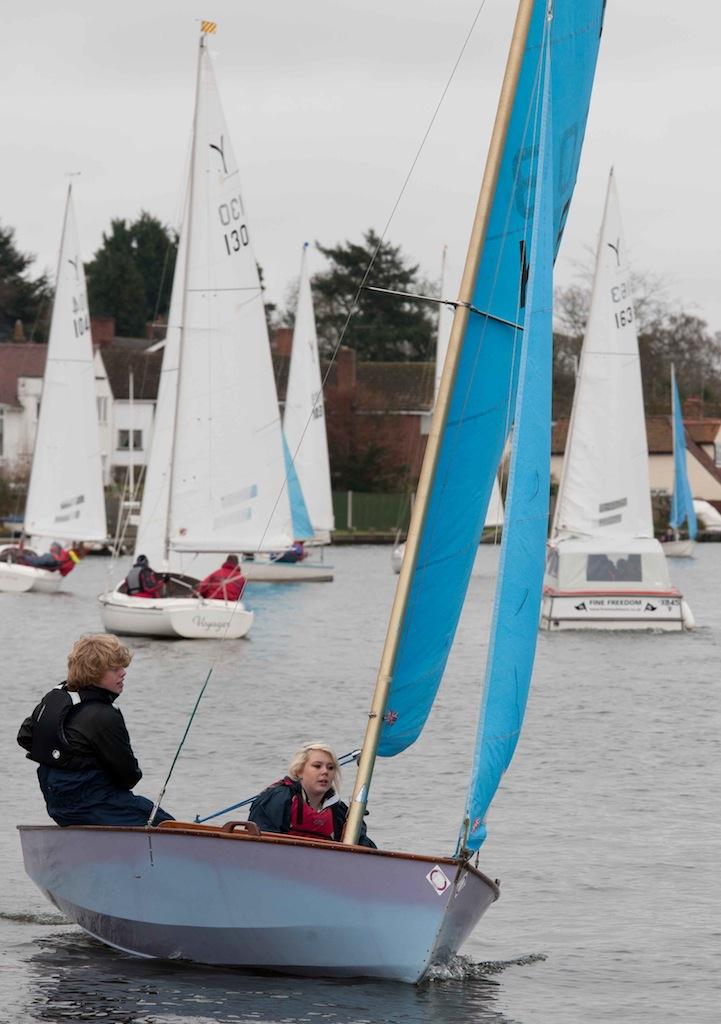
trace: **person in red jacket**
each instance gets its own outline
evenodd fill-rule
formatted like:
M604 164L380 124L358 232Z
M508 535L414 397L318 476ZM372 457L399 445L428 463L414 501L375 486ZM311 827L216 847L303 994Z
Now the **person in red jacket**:
M237 602L242 595L246 581L240 569L238 557L233 554L229 554L220 568L210 574L197 584L196 591L199 596L209 599L224 600L231 602Z
M41 555L21 552L17 563L37 568L42 568L52 572L57 571L64 577L71 572L84 554L84 549L78 548L64 549L59 543L55 542L50 545L49 553Z

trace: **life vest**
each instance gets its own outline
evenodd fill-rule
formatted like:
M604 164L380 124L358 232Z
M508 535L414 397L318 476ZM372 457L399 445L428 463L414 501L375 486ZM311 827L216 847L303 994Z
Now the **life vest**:
M158 582L153 571L146 566L133 566L128 573L126 577L126 590L129 596L133 596L154 597L159 595L156 592ZM150 573L151 577L150 586L148 584L147 574Z
M63 577L70 573L78 563L80 559L76 552L72 548L68 551L63 549L56 557L60 563L59 568L60 575Z
M72 771L80 771L98 767L98 763L95 758L75 753L68 744L65 733L65 725L69 714L84 703L79 692L68 691L62 684L46 694L33 715L33 724L32 745L27 757L41 764ZM99 699L88 694L87 700Z
M332 806L318 810L313 809L305 800L301 791L294 793L291 802L291 808L289 832L294 834L307 836L315 838L334 839L334 822ZM299 784L295 781L286 777L282 782L293 789Z

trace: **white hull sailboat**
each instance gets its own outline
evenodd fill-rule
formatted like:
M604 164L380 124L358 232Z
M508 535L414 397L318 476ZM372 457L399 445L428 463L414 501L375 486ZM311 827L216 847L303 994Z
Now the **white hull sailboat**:
M685 431L675 369L672 364L671 373L672 413L671 419L673 442L674 468L674 479L669 528L673 531L673 539L662 541L663 553L668 557L692 557L695 549L695 540L697 533L697 524L694 503L688 479ZM685 522L689 537L681 537L679 532Z
M55 294L38 423L23 528L24 536L45 542L106 542L107 534L93 357L85 278L70 186L68 190L59 255ZM18 564L19 547L12 545L0 551L0 591L56 593L62 585L60 572Z
M541 597L549 496L552 340L552 267L574 186L602 26L603 0L558 0L547 18L547 0L520 2L445 367L374 694L342 844L258 832L257 826L233 821L220 828L178 822L148 829L20 827L25 865L33 880L63 912L96 937L127 952L320 976L366 976L405 981L421 980L433 963L448 963L498 895L498 885L472 865L486 836L489 807L518 741L532 673ZM494 476L512 424L513 440L503 542L482 703L469 790L454 852L450 856L379 851L357 845L377 755L391 758L416 741L432 708L462 609ZM514 192L518 151L529 154L528 179L537 183L521 200ZM578 144L571 154L566 145L571 125ZM519 247L529 266L519 266Z
M240 602L208 601L192 594L199 579L216 570L227 554L263 553L287 549L293 540L282 434L260 283L234 157L207 48L201 42L193 130L193 143L183 222L178 251L154 430L135 553L145 555L154 569L170 576L160 600L127 595L124 583L99 597L101 617L106 630L139 635L229 639L247 635L254 617Z
M600 235L589 317L582 349L555 517L548 553L541 626L549 630L606 629L679 631L693 627L693 618L679 591L671 583L663 550L654 537L640 363L627 260L614 177L611 173Z

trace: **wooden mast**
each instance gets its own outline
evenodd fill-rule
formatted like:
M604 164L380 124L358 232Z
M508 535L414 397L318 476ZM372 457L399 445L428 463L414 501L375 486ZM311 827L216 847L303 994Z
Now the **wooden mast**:
M519 0L519 4L470 240L444 367L433 415L402 564L363 743L355 786L342 842L351 846L357 843L365 810L400 639L400 631L408 600L431 490L435 474L466 327L482 250L494 197L534 5L546 0Z

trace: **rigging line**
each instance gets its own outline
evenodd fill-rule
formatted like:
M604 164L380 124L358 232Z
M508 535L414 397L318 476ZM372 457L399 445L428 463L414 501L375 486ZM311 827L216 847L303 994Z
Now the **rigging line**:
M391 209L349 309L321 381L321 391L324 391L328 378L351 321L357 309L358 300L384 242L391 223L402 199L455 76L487 0L481 0L461 46L448 78L442 90L422 138ZM315 402L295 450L291 455L291 461L294 466L296 458L318 402ZM261 540L262 544L284 489L288 485L287 473L285 481L278 495Z
M151 811L147 825L150 827L163 799L175 766L189 732L191 726L200 703L213 671L213 665L211 665L197 698L184 732L177 749L166 778L162 788Z

